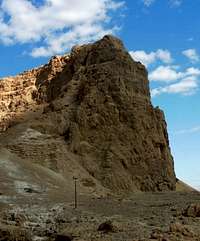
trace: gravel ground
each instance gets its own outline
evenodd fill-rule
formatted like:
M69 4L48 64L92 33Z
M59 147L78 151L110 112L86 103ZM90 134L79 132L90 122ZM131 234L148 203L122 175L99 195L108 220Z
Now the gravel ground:
M168 192L166 193L139 193L124 197L117 196L107 197L78 196L78 208L74 210L74 202L63 199L59 204L52 201L37 199L34 205L33 197L31 202L27 199L17 205L13 204L8 207L1 206L1 232L5 234L5 230L9 230L15 228L9 240L22 240L26 236L27 240L58 240L58 234L71 239L79 241L84 240L120 240L124 241L145 240L175 241L182 240L200 240L200 194L196 192L187 193L175 192ZM195 206L187 212L187 208L192 205ZM19 230L26 233L19 236ZM101 224L101 231L98 229Z

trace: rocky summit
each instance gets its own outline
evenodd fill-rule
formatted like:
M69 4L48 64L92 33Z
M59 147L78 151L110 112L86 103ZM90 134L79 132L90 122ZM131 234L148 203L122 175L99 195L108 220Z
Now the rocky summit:
M170 152L166 121L163 113L158 107L154 108L151 103L147 71L141 63L133 60L119 39L108 35L93 44L73 47L70 54L62 56L55 56L46 65L25 72L14 77L8 77L0 80L0 142L2 155L7 156L13 167L1 160L1 165L4 170L4 176L14 180L16 185L10 185L10 189L15 189L19 187L19 182L34 186L38 186L54 185L54 179L59 180L60 186L72 186L73 176L77 177L80 183L80 188L84 193L84 190L97 193L111 190L117 193L135 191L160 191L175 190L176 180L172 156ZM34 179L32 169L36 167L41 170L36 174L42 176L39 184L37 178ZM25 174L17 176L17 166ZM44 172L48 181L43 183Z

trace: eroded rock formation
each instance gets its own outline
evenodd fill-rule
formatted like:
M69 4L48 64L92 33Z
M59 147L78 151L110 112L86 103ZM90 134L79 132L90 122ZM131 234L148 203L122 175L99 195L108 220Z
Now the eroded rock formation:
M52 58L48 64L16 76L0 80L0 125L2 145L20 157L47 167L58 173L69 173L73 176L77 165L85 171L85 185L96 185L94 179L103 186L115 191L133 191L137 190L146 191L155 191L174 190L176 181L173 164L173 159L170 152L166 122L162 111L151 104L147 71L142 64L133 60L124 47L121 41L111 36L107 36L93 44L74 47L69 55ZM80 171L79 176L84 172Z

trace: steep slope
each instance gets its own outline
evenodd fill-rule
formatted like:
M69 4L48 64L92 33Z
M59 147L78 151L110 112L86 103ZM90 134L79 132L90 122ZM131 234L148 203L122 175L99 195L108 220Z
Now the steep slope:
M198 190L189 185L178 179L177 178L176 187L176 191L179 192L186 192L184 193L189 192L198 192Z
M48 64L14 77L6 78L0 81L0 107L2 111L0 117L0 127L2 132L0 139L1 145L20 158L42 166L62 175L66 181L72 179L73 175L79 176L82 185L96 190L97 186L101 185L117 192L126 191L154 191L175 190L176 181L173 164L173 159L170 152L166 123L163 112L158 108L154 108L151 103L146 69L142 64L134 61L125 49L121 41L111 36L107 36L93 44L74 47L69 55L52 58Z

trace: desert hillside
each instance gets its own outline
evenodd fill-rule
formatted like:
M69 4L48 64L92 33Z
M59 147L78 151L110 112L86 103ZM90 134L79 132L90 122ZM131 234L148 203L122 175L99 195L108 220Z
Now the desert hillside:
M69 54L62 56L55 56L45 65L25 72L14 77L7 77L0 80L0 190L0 240L23 241L62 240L114 240L141 241L158 240L162 241L199 240L199 193L189 187L175 177L173 158L170 151L167 129L164 113L158 107L154 108L151 102L147 71L141 63L133 60L120 40L108 35L91 45L75 46ZM78 208L74 208L75 177L76 181Z
M95 43L82 46L75 46L70 54L61 57L57 56L52 58L48 64L26 72L15 77L4 78L0 81L1 99L0 105L1 109L0 120L1 135L0 140L1 144L5 149L31 165L39 165L52 171L69 181L73 176L77 176L83 184L87 182L91 189L98 189L99 185L104 189L109 189L116 192L127 191L158 191L175 190L175 176L172 157L170 151L166 124L163 112L158 108L154 108L151 103L147 73L145 67L140 63L133 60L124 47L121 41L111 36L106 36Z

